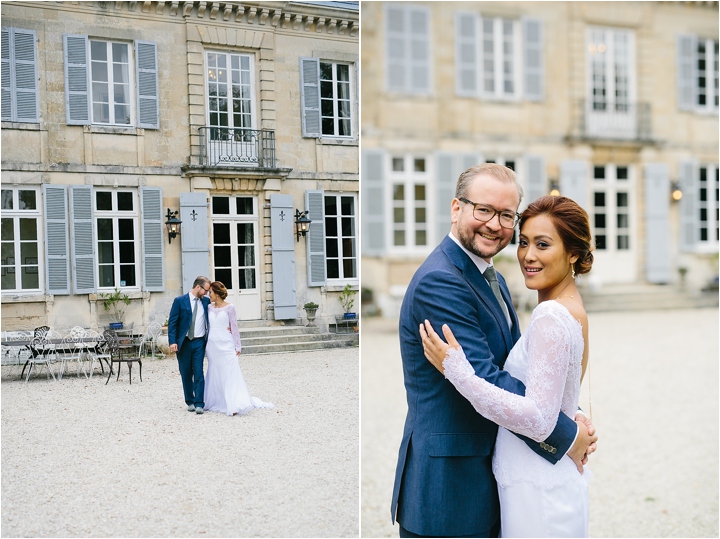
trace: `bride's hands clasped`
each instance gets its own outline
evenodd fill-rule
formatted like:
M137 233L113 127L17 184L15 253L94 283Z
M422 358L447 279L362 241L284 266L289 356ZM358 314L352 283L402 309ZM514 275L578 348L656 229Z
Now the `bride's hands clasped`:
M444 335L447 343L437 334L428 320L419 326L425 357L444 375L443 361L447 356L450 347L459 351L461 347L447 324L443 324L442 329Z

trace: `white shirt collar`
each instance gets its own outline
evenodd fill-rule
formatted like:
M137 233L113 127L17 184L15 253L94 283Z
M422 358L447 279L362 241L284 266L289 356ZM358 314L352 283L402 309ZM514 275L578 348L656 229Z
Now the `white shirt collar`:
M466 249L454 235L451 231L448 236L464 251L477 267L481 274L483 274L487 268L493 266L492 262L488 263L487 261Z

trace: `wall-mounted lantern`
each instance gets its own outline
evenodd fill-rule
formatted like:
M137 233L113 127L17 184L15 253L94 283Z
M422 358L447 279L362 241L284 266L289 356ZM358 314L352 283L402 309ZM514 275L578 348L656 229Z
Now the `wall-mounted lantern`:
M677 202L680 201L683 195L679 182L671 182L670 191L671 189L671 198L673 202Z
M180 226L182 222L178 217L177 219L178 211L172 211L168 208L165 222L168 232L169 244L180 232Z
M550 182L550 193L548 193L552 196L560 196L559 184L558 184L557 180L551 179Z
M301 235L305 237L309 228L309 226L312 221L307 217L308 211L302 212L296 209L295 220L297 239L299 243Z

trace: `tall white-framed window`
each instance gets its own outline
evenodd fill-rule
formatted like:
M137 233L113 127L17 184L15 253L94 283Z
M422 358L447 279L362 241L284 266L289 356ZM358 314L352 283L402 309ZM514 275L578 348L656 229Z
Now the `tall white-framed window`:
M594 136L631 138L637 135L637 118L635 58L635 41L633 32L614 28L592 27L587 30L587 58L588 62L587 95L585 111L587 133Z
M131 43L96 40L90 39L90 53L91 67L90 71L92 104L92 123L103 125L134 125L132 89L134 85L131 61Z
M413 155L391 156L390 171L389 173L392 205L390 206L392 226L390 230L391 237L389 243L395 251L412 251L418 248L424 249L430 244L428 219L429 213L429 200L430 178L428 167L429 163L426 157Z
M522 98L534 101L541 101L544 97L543 25L541 20L527 17L519 18L496 17L470 12L457 12L456 17L455 45L456 91L458 95L462 96L496 100L518 100Z
M215 164L242 164L255 166L259 165L259 135L256 131L254 58L253 54L248 54L214 51L206 51L207 69L207 124L210 128L207 138L209 162Z
M720 232L719 228L720 218L720 186L718 174L718 166L715 164L711 165L705 164L698 167L698 188L697 193L691 193L690 196L694 196L697 201L697 220L698 233L697 237L700 245L716 249L720 238Z
M140 253L138 223L138 200L137 191L133 190L113 189L114 190L96 189L94 193L94 216L97 248L98 290L127 289L139 288L140 283Z
M428 8L408 3L391 3L385 5L386 81L388 91L414 94L427 95L431 93L431 51L430 12Z
M1 248L0 272L1 290L9 292L41 292L43 265L39 256L40 248L41 212L40 189L31 187L11 188L3 187L1 191L1 206L2 210L1 227Z
M351 64L320 61L320 82L321 116L322 136L351 138L353 134L352 117L352 104L353 100L352 89L354 85L353 78L353 70Z
M698 109L704 111L718 111L718 40L708 39L698 39L696 49L696 59L695 104Z
M36 35L35 31L16 28L8 28L2 27L1 60L2 74L0 78L2 99L1 114L3 121L39 123L37 60Z
M633 170L630 166L610 165L594 165L592 169L591 200L592 206L591 223L597 250L602 251L617 252L628 251L635 248L635 240L633 231L631 206L634 195L634 182L632 176Z
M96 38L91 39L86 35L63 35L66 119L68 125L93 125L126 127L133 126L149 129L159 129L159 100L157 44L147 41L126 42Z
M325 258L328 284L338 284L358 281L358 272L357 195L353 193L331 193L325 192L323 197L324 209L325 243Z

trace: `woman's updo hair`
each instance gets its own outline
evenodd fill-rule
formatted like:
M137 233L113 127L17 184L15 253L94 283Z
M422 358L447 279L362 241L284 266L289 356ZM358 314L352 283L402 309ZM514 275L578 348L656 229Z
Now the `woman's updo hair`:
M227 297L228 293L226 287L222 282L218 281L213 281L215 282L210 283L210 287L217 296L223 300Z
M584 209L572 199L562 196L543 196L534 201L522 212L518 228L522 230L523 224L530 218L544 214L551 219L563 243L565 250L570 253L579 257L573 266L576 275L587 274L591 270L594 259L592 252L594 250L588 216Z

